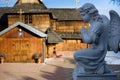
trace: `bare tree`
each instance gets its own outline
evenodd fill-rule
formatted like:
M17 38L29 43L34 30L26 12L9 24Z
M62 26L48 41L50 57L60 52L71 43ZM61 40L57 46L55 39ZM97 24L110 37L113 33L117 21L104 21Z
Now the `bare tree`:
M120 0L110 0L114 3L113 4L119 5L120 7Z

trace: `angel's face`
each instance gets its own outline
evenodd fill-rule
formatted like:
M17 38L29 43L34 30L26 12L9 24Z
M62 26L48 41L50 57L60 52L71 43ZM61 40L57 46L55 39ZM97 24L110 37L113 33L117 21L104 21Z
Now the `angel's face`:
M90 21L90 17L89 13L84 12L80 12L82 18L85 22L89 22Z
M90 17L89 14L86 14L82 17L85 22L89 22L90 21Z

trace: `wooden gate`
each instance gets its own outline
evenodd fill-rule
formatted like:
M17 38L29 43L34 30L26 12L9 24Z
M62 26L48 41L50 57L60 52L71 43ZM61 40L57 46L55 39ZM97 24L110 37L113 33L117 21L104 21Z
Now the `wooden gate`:
M0 38L0 53L6 53L7 55L6 54L6 59L4 59L8 62L31 62L32 60L32 55L37 52L40 53L42 53L42 39L40 39L34 38L36 39L30 38Z

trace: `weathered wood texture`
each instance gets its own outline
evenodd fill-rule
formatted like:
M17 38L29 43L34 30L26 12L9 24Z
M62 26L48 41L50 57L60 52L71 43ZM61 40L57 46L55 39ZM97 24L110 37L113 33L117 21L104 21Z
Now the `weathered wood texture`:
M29 24L33 24L31 25L37 28L43 30L41 31L45 31L49 28L47 27L50 27L50 18L49 14L32 14L34 15L30 14L23 14L21 17L23 18L20 20L20 16L19 13L15 15L8 15L8 26L10 26L19 21L22 21L24 23Z
M83 49L88 47L88 44L86 44L82 42L80 41L82 40L64 40L64 42L59 43L55 45L56 44L49 44L48 47L48 57L52 57L55 56L56 53L62 51L73 51Z
M88 28L88 23L86 23L82 21L57 21L53 19L51 19L49 14L35 14L31 15L32 19L31 18L32 22L31 23L27 23L27 24L31 24L35 27L41 29L42 31L46 31L49 27L53 28L53 30L55 30L57 32L80 32L81 27L83 26L87 28ZM8 15L8 24L9 26L17 22L18 20L19 22L19 14L17 15ZM25 15L26 14L22 15L22 22L26 23L25 22ZM30 22L29 18L30 19L29 17L28 17L28 22Z
M56 47L56 51L73 51L86 48L88 47L88 45L82 42L80 41L82 40L64 40L64 42L62 43L57 44Z
M36 14L34 15L33 16L33 20L32 24L36 26L35 27L39 28L43 31L46 31L47 28L50 27L50 19L49 14Z
M19 4L24 3L39 3L38 0L19 0Z
M43 55L43 46L42 48L43 44L43 40L44 38L37 37L36 35L31 33L28 31L24 29L22 29L23 35L22 37L19 37L19 35L18 31L19 27L15 27L15 28L9 31L0 37L0 53L6 53L7 55L5 60L8 62L31 62L32 60L32 55L35 53L39 53Z
M56 52L56 48L55 44L48 44L47 47L47 57L51 57L55 56Z
M30 25L37 28L35 29L39 29L45 32L48 28L52 28L55 32L72 32L72 33L76 32L80 32L81 27L83 26L87 28L88 28L89 25L81 20L80 22L80 20L68 21L60 21L56 19L54 19L48 14L43 13L45 14L40 13L42 14L27 14L23 13L22 16L22 22L28 24L32 24ZM55 52L62 51L73 51L81 49L88 47L88 45L81 42L81 40L71 39L73 40L69 39L67 39L62 42L57 44L47 44L46 47L47 45L46 54L47 52L46 57L52 57L57 53ZM30 42L29 40L30 45L32 44L33 46L37 45L39 45L38 49L39 48L40 48L39 50L41 51L41 47L42 49L43 48L41 43L36 43L40 41L38 40L42 38L36 38L35 42L32 38L38 37L33 34L31 36L31 33L26 31L25 29L22 29L24 39L25 38L30 38ZM1 37L6 38L19 38L18 34L19 26L15 28L8 32L4 35ZM18 21L20 21L20 17L19 13L15 15L15 14L8 15L8 24L9 26L12 25ZM30 55L31 54L36 52L39 52L36 47L35 49L34 48L30 48ZM31 49L33 49L36 50L36 51L32 51ZM29 17L25 17L27 16L25 15L29 15ZM32 18L30 18L31 15ZM22 40L21 41L22 43ZM34 42L34 45L33 44ZM29 53L29 50L28 51Z
M17 15L13 14L15 15L8 15L8 26L10 26L14 24L19 21L19 14Z
M0 37L5 38L19 38L20 37L19 34L19 29L23 30L22 31L22 37L27 38L32 38L36 36L36 35L30 32L23 28L21 28L18 26L12 29L6 33L0 36Z
M57 23L56 32L80 32L81 27L83 27L83 26L87 28L88 28L88 24L82 21L60 21L58 22Z
M0 50L1 53L6 53L7 55L6 54L6 59L4 59L8 62L31 62L32 60L32 55L35 53L41 53L41 55L43 51L41 50L43 50L42 47L42 39L34 38L0 38L0 47L1 45Z

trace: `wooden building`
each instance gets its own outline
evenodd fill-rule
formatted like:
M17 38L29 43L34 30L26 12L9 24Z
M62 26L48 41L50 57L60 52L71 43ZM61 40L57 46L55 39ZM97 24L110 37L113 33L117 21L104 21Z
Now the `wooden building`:
M42 54L43 58L49 57L53 57L57 52L62 51L72 51L84 48L88 47L87 46L87 44L84 44L81 39L80 30L81 27L84 26L87 28L88 26L89 25L82 20L78 10L74 8L48 8L44 5L42 1L38 0L18 0L14 6L12 7L1 7L0 10L0 53L6 53L7 55L6 61L9 62L31 62L31 58L34 53L38 53Z

